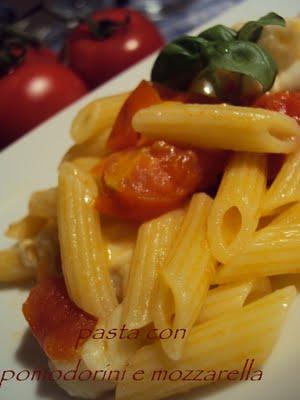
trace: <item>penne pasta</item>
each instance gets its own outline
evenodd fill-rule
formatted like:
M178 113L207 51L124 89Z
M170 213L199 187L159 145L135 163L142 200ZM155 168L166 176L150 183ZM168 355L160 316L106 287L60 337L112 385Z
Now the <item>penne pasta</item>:
M218 270L215 278L215 282L220 284L248 278L269 276L296 273L300 273L300 224L300 222L288 224L272 224L261 230L255 233L253 240L249 244L245 251L229 263L223 266Z
M185 104L174 102L165 102L139 111L133 118L133 128L151 139L161 139L172 142L203 148L213 148L239 151L273 153L289 153L295 150L299 142L300 136L300 127L294 119L280 113L256 108L240 107L228 105L213 105Z
M111 128L122 106L130 93L123 93L98 99L90 103L80 110L73 121L71 128L71 136L76 144L80 144L100 134L108 128Z
M207 222L207 218L211 205L211 201L210 197L204 194L195 194L192 198L175 241L165 263L160 271L155 299L152 310L155 328L159 330L169 329L174 332L181 330L182 335L179 334L176 338L165 339L161 340L161 345L170 358L177 359L181 357L185 342L191 328L198 316L205 300L207 293L215 271L215 263L211 255L206 238Z
M10 238L15 239L21 240L34 237L36 235L41 231L47 221L39 216L29 215L9 225L5 233L6 236Z
M216 288L209 290L208 294L196 323L197 324L219 317L227 313L241 309L250 296L252 299L271 293L271 285L268 278L261 278L263 279L251 280L232 284L222 285Z
M0 252L0 283L17 283L28 280L32 278L36 275L36 269L24 266L20 258L18 249L15 247L11 247L13 248L2 250Z
M232 380L240 380L245 363L248 358L254 360L253 369L257 370L263 363L269 355L277 339L288 310L296 295L296 290L292 285L264 297L235 312L227 314L194 327L187 341L182 358L178 361L171 360L166 357L157 343L141 348L132 358L127 369L127 376L131 376L136 371L143 370L142 379L128 379L117 384L116 400L157 400L190 390L214 382L213 378L219 380L223 378L219 371L238 371ZM199 373L200 368L207 375L210 371L210 379L182 379L190 370ZM224 380L227 374L222 374Z
M29 214L32 216L44 218L48 219L49 218L57 218L57 188L51 188L46 190L35 192L31 195L29 202Z
M268 215L276 213L284 206L289 205L295 202L300 201L300 152L299 150L294 153L288 156L280 171L267 192L262 206L262 215Z
M95 316L104 318L111 313L117 304L116 296L110 278L108 270L107 250L104 245L98 214L93 205L97 192L96 185L91 176L70 163L64 163L60 168L58 191L58 222L63 272L69 295L76 304L85 311Z
M102 157L109 153L108 152L106 145L109 135L110 137L111 129L109 128L103 131L99 134L82 143L73 145L66 153L63 158L62 162L68 161L72 161L75 159L85 157Z
M80 157L73 160L72 159L73 164L80 168L83 171L87 173L91 173L91 170L97 165L98 165L101 159L96 157Z
M300 202L297 203L289 207L284 211L274 217L270 223L270 225L278 224L287 225L293 223L300 223Z
M261 202L266 190L266 160L265 155L249 153L234 153L231 158L226 168L210 213L208 219L208 240L214 257L219 261L225 263L241 252L247 245L258 224Z
M129 279L125 297L123 303L123 323L130 329L138 329L143 327L152 322L151 307L151 301L154 295L154 289L157 279L157 275L165 261L167 256L179 230L183 218L184 210L177 210L165 214L160 217L143 224L139 229L136 245L131 263Z

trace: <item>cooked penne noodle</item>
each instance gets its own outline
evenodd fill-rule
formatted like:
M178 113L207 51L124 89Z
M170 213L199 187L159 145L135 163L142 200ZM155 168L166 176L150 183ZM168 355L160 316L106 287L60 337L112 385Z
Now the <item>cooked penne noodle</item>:
M261 299L246 306L240 310L225 315L194 327L187 341L182 358L178 361L172 361L166 357L158 343L143 347L131 359L127 368L129 377L136 371L143 370L142 380L128 379L117 384L116 400L157 400L190 390L211 383L213 377L218 380L222 379L219 373L223 371L237 370L240 374L232 380L240 379L247 358L254 360L253 369L257 370L263 363L269 355L278 338L279 333L289 308L296 295L296 287L290 286L265 296ZM215 371L215 375L208 380L203 379L194 380L182 379L190 371L199 371L199 365L206 374ZM224 374L223 379L227 376Z
M251 280L232 284L222 285L216 288L209 290L208 294L196 323L200 323L211 319L219 317L227 313L238 310L243 307L244 303L248 300L250 295L260 296L271 293L271 285L268 278L261 278L263 279Z
M123 93L98 99L90 103L80 110L73 121L71 128L71 136L76 144L80 144L97 135L108 128L111 128L122 106L130 93Z
M300 152L299 150L294 153L288 156L280 171L267 192L262 206L262 215L268 215L273 214L279 211L282 207L298 201L300 201Z
M85 157L102 157L109 153L108 152L106 145L109 135L110 137L111 130L110 128L106 129L96 136L82 143L73 145L66 153L63 158L62 162L68 161L72 161L75 159Z
M117 333L122 327L123 304L119 304L105 322L99 320L95 328L93 333L90 337L84 344L81 351L81 357L90 370L97 370L100 368L107 368L108 365L111 370L116 370L123 371L128 361L134 354L137 350L147 343L144 335L139 331L139 337L135 339L125 338L118 338ZM100 335L101 330L105 332L115 332L117 336L112 339L105 338L101 339L97 339Z
M241 252L247 245L250 238L258 225L261 202L266 190L266 159L265 155L253 153L234 153L231 158L226 168L210 213L208 219L208 238L212 253L218 261L225 263Z
M73 160L72 159L72 163L78 167L83 171L87 173L91 173L91 170L97 165L98 165L101 159L96 157L80 157Z
M104 318L111 313L117 304L116 296L110 278L108 268L107 251L102 238L99 216L93 205L97 192L96 184L90 175L85 173L70 163L64 163L60 169L58 191L58 222L63 272L69 295L76 304L85 311L95 316Z
M287 225L293 223L300 223L300 202L290 206L284 211L274 217L270 223L270 225L278 224Z
M161 340L161 345L170 358L175 359L179 359L182 354L184 344L191 328L198 316L205 300L207 293L215 271L215 263L211 255L206 238L207 222L207 218L211 205L211 198L204 194L195 194L191 200L179 231L167 259L160 272L158 280L157 290L152 308L153 318L155 326L158 330L169 329L173 331L181 330L184 335L179 335L175 338L173 337L168 340Z
M11 247L13 248L2 250L0 252L0 282L5 283L17 283L28 280L32 278L36 275L36 270L33 268L27 267L22 263L20 258L18 249L15 247Z
M158 273L164 263L177 234L183 218L184 210L177 210L165 214L142 225L139 230L135 249L131 265L128 285L123 304L123 323L130 329L139 329L152 322L151 307L151 301L153 298L155 285Z
M31 238L38 234L44 226L47 221L39 216L29 215L9 225L5 233L7 237L20 240L24 239Z
M213 148L239 151L273 153L289 153L295 150L299 142L300 136L300 127L294 119L280 113L256 108L240 107L228 105L211 105L185 104L174 102L165 102L139 111L133 118L133 128L151 139L161 139L202 148Z
M273 224L255 233L253 240L249 244L244 252L238 256L228 264L221 267L217 272L215 279L215 283L225 283L248 278L269 276L296 273L300 273L300 224L300 222L288 224Z
M32 193L29 202L29 215L33 216L45 218L57 218L57 188L51 188L49 189Z

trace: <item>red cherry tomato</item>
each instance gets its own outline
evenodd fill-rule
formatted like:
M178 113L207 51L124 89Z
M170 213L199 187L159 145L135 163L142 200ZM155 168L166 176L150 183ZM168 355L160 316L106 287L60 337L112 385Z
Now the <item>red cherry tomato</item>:
M10 143L64 107L68 105L86 93L86 89L85 85L74 73L63 66L54 62L43 62L40 60L30 63L28 60L10 73L0 79L0 124L1 128L0 137L0 148ZM37 58L36 54L29 57Z
M108 148L113 151L117 151L134 146L137 144L139 137L139 133L135 132L131 124L134 114L140 110L140 109L148 107L154 104L158 104L162 101L156 89L147 81L142 81L138 86L131 94L125 102L120 111L114 125L110 136L107 143Z
M285 92L280 92L272 94L266 94L256 100L254 104L257 107L263 108L284 113L292 117L300 124L300 92L295 92L283 91Z
M70 299L67 292L63 278L52 278L40 283L31 290L29 296L23 306L23 313L31 328L33 334L36 338L49 358L55 360L69 360L79 356L76 346L79 332L83 329L93 330L97 322L95 318L78 308ZM81 346L85 341L80 341Z
M27 51L26 56L24 62L25 65L36 63L58 63L58 59L56 54L47 48L42 47L40 48L29 48Z
M160 215L179 206L192 194L196 191L206 189L215 183L216 177L224 166L224 152L213 152L197 151L179 148L161 141L157 141L150 146L114 153L108 157L94 170L94 174L100 177L100 184L101 192L96 205L97 209L103 214L133 220L146 220Z
M162 46L164 42L162 37L153 23L149 21L146 17L136 11L122 8L124 9L109 9L95 13L91 18L97 28L91 30L87 23L82 23L77 26L70 35L67 41L65 51L68 65L88 83L92 87L96 87L156 50Z

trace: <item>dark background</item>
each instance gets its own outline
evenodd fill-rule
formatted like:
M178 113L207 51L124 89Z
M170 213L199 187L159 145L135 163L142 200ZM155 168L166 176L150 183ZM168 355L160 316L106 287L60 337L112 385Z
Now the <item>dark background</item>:
M167 40L171 40L183 33L205 22L223 11L233 5L241 2L243 0L130 0L117 0L113 1L107 0L46 0L42 1L34 0L0 0L0 15L11 18L11 22L17 21L21 28L36 35L45 42L45 44L55 50L60 50L65 35L68 29L73 27L75 23L71 16L79 13L88 14L95 10L107 7L111 7L124 5L138 9L147 14L157 25ZM44 9L52 9L63 18L61 18L50 14ZM67 16L68 20L64 20Z

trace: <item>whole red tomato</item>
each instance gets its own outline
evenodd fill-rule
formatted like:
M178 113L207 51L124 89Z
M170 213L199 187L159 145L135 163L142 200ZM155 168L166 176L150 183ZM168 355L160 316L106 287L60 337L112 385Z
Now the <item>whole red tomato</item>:
M66 44L65 53L68 65L88 83L92 88L97 86L143 58L159 48L164 44L164 40L155 26L145 17L136 11L124 9L110 9L98 12L93 15L88 23L80 23L71 33Z
M31 56L22 64L0 79L0 148L2 148L18 138L23 134L51 116L86 93L86 86L74 73L67 68L55 62L50 58L50 62L46 59L37 59L35 54L31 54Z

